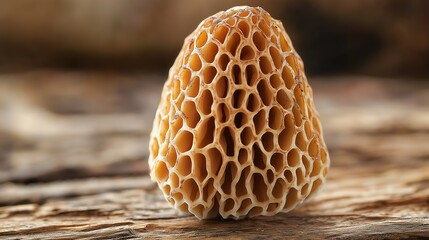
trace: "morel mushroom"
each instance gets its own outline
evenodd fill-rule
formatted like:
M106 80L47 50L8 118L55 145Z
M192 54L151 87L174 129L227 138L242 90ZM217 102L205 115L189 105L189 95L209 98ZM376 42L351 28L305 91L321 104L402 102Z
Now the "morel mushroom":
M273 215L281 211L289 211L316 194L325 183L330 161L322 135L322 129L314 106L312 90L306 79L302 60L294 49L282 23L273 19L264 9L244 6L232 8L224 12L220 12L204 20L191 35L187 37L165 83L151 134L149 161L152 179L157 182L165 197L174 207L184 212L190 212L200 219L218 217L237 219L262 215Z

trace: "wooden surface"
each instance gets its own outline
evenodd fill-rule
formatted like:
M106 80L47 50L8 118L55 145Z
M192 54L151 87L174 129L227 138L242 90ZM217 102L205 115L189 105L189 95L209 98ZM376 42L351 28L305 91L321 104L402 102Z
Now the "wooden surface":
M423 81L376 79L359 77L309 78L314 90L332 161L328 184L322 193L311 202L289 213L282 213L272 217L261 217L239 221L227 220L200 221L193 217L180 214L170 207L147 175L148 135L164 78L153 75L40 71L31 73L0 75L0 239L76 239L189 238L258 238L262 236L282 239L286 237L305 239L337 238L342 239L396 239L401 238L414 239L429 238L429 85Z

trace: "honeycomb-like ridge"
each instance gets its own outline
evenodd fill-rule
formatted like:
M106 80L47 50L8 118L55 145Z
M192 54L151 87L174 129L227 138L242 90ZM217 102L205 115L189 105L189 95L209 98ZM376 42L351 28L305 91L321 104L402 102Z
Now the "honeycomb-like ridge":
M312 91L304 73L303 62L294 49L280 21L274 20L263 8L235 7L224 12L220 12L204 20L191 35L185 39L184 45L171 69L163 90L160 104L157 111L151 135L149 161L152 179L158 183L166 198L176 209L194 214L199 219L219 217L236 219L261 215L273 215L281 211L290 211L305 200L315 195L325 182L330 160L322 135L322 129L314 106Z

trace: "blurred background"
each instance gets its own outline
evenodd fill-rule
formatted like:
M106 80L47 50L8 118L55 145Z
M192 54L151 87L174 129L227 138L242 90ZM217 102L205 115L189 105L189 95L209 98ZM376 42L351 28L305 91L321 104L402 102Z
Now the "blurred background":
M17 70L41 67L58 67L70 69L104 69L163 72L170 67L182 44L185 37L194 30L203 19L219 11L227 9L235 5L247 5L262 6L274 17L282 20L298 51L305 61L308 74L313 75L342 74L368 74L376 76L399 77L429 77L429 43L429 2L421 0L342 1L338 0L306 1L233 1L212 1L184 0L175 1L131 0L118 1L112 0L46 0L42 2L31 0L19 0L15 1L2 1L0 9L0 70Z
M369 165L382 163L385 168L418 165L428 160L429 106L429 2L422 0L380 0L344 1L340 0L302 1L231 1L171 0L167 1L145 0L8 0L0 2L0 194L0 205L27 202L37 202L52 197L71 196L139 187L139 181L131 180L126 183L107 184L97 187L64 188L61 196L50 188L36 192L26 186L50 182L80 179L140 176L147 173L148 137L163 84L184 40L204 18L235 5L261 6L275 18L281 19L305 65L309 80L314 89L316 104L321 116L334 167L347 166L361 162Z

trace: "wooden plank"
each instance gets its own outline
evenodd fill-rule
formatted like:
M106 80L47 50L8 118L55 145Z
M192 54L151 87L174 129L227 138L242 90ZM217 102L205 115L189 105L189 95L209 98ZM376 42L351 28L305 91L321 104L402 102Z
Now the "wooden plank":
M418 168L408 168L384 171L376 174L368 167L363 167L363 171L357 173L349 168L333 168L328 185L321 195L312 202L290 213L282 213L273 217L261 217L237 222L218 220L200 221L193 217L181 215L169 206L157 188L146 188L98 193L88 196L48 200L43 203L7 206L0 208L0 236L8 238L18 238L25 237L30 239L47 238L57 239L80 238L96 239L122 237L126 238L137 237L154 237L158 236L188 238L217 237L234 237L255 238L263 236L270 237L282 236L312 238L351 238L361 237L375 239L401 237L429 237L429 175L429 166ZM148 178L140 179L146 187L151 185ZM114 184L118 179L112 179L110 183ZM73 188L76 183L72 182L69 188ZM67 188L66 183L62 187Z
M333 238L344 239L429 238L429 111L429 89L427 83L360 78L312 80L332 162L332 167L325 190L311 202L289 213L281 213L273 217L261 217L239 221L212 220L200 221L191 216L184 215L171 208L147 175L147 142L153 113L163 81L161 76L110 75L91 73L40 72L0 77L0 239L75 239L192 238L197 239L206 238L297 238L312 239ZM43 79L45 85L34 92L34 78ZM122 88L127 93L126 97L118 90ZM142 77L157 81L141 81ZM107 105L103 99L110 99Z
M9 181L20 182L48 181L60 179L128 174L141 174L147 172L147 164L145 160L148 155L148 135L151 128L151 123L159 97L162 84L151 81L153 77L147 75L142 82L140 75L129 75L121 76L88 73L46 72L33 72L35 73L0 76L0 137L0 169L0 183ZM122 91L127 91L125 95Z
M149 180L149 176L146 175L141 177L120 177L98 178L80 179L64 181L56 181L44 183L38 183L29 185L25 184L10 183L0 184L0 206L5 205L11 205L21 203L41 203L49 199L58 198L68 198L76 196L91 195L106 192L112 192L136 188L149 190L157 187Z

